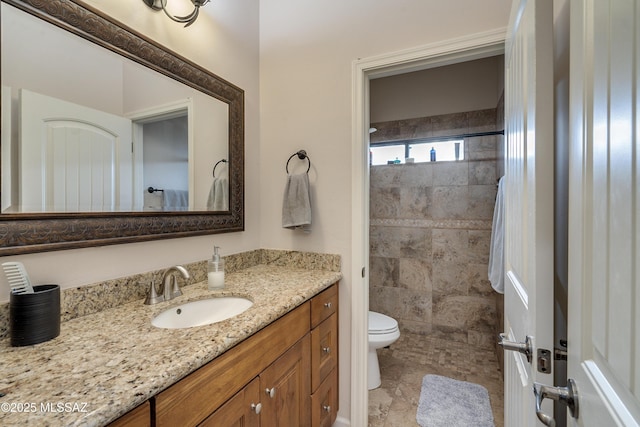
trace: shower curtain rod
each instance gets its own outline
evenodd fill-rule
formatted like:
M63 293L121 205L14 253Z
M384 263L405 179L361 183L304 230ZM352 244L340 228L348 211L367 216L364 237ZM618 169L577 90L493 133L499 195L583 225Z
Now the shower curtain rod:
M422 143L437 142L447 141L475 137L499 135L504 135L504 130L500 130L498 131L494 131L470 133L461 134L455 135L439 136L397 140L392 140L376 142L370 142L370 146L383 146L387 145L410 144Z

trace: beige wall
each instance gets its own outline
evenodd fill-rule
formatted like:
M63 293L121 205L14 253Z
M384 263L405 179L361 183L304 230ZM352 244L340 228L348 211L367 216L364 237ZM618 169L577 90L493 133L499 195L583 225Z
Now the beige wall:
M495 108L501 95L504 63L503 55L491 57L382 78L372 80L370 86L370 122L379 122L440 115Z

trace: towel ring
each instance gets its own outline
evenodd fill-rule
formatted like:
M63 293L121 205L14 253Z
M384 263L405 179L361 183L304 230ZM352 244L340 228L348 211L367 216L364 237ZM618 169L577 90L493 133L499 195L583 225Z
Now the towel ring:
M288 165L290 161L293 157L297 155L300 160L302 160L307 159L308 163L307 173L309 172L311 165L310 159L305 150L299 150L299 151L290 156L287 162L285 167L287 174L289 173L288 169Z
M227 160L225 159L220 159L214 166L212 174L214 179L215 177L215 171L217 166L221 163L227 163Z

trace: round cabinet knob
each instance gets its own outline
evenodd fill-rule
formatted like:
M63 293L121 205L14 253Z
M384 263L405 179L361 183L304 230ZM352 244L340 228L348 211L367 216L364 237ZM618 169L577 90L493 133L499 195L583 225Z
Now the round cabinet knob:
M323 407L322 407L324 411L329 412L331 411L331 407L328 405L323 405Z
M328 302L323 305L327 308L331 308L332 307L332 303L330 302Z
M261 403L255 404L256 403L252 403L251 406L252 410L257 414L260 414L262 407Z
M328 354L328 352L329 354L331 350L330 347L323 347L322 350L323 352Z
M271 398L274 398L276 393L276 391L275 387L273 388L266 388L265 391L267 395Z

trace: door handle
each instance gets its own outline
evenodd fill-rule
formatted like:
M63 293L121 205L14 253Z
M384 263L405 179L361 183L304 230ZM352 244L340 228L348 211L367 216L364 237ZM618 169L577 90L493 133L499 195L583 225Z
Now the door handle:
M536 414L539 420L545 425L551 427L555 427L556 423L554 418L542 412L541 406L544 399L549 398L555 401L562 401L566 403L570 411L571 416L577 419L579 415L578 396L577 388L574 380L569 378L567 387L556 387L544 385L536 382L533 386L533 390L536 401Z
M527 336L524 343L509 341L507 339L507 335L504 333L500 333L498 343L505 350L516 351L526 355L528 362L531 363L532 357L532 353L533 349L531 336Z

